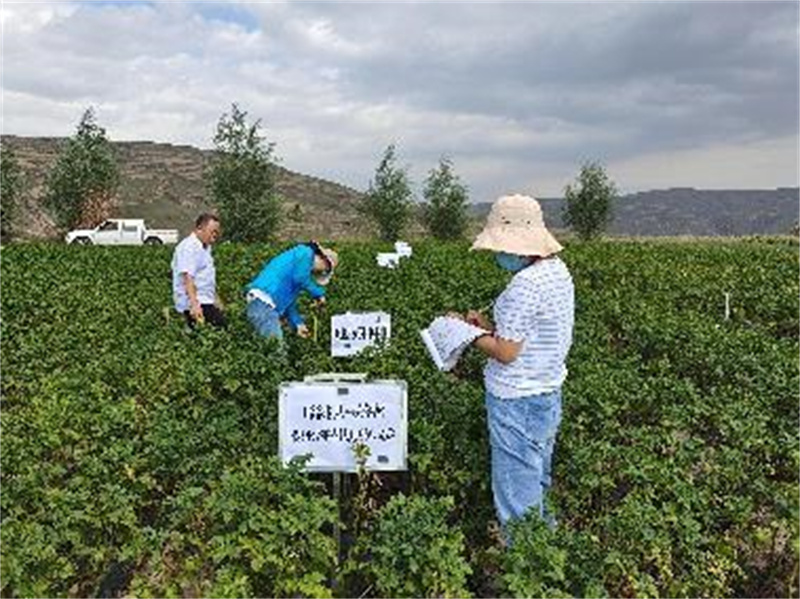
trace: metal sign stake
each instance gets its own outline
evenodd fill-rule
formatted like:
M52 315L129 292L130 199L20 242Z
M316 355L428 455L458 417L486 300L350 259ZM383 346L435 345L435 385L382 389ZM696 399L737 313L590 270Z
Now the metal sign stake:
M337 572L340 572L340 568L342 561L341 530L342 508L342 498L341 494L342 490L341 486L342 477L342 473L336 470L333 474L333 486L332 493L337 506L337 517L334 526L334 538L336 550ZM333 584L334 588L338 586L339 582L338 575L334 579Z

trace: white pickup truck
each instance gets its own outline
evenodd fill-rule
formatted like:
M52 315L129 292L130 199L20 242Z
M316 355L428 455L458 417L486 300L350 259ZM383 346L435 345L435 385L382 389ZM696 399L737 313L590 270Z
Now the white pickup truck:
M179 233L177 229L146 229L143 219L108 219L94 229L72 230L66 234L65 240L67 244L90 245L150 245L173 244L178 242Z

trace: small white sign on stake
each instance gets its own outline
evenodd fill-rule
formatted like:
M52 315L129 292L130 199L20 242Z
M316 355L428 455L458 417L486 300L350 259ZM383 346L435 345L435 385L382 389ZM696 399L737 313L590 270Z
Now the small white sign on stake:
M394 269L399 266L401 256L397 253L377 253L376 259L378 266L386 268Z
M307 380L303 382L289 382L281 384L279 391L279 454L285 464L295 457L309 455L311 459L306 465L306 471L323 472L356 472L358 467L354 453L354 445L362 443L370 449L366 464L368 470L383 471L405 470L407 453L407 389L405 381L365 381L363 377L359 380L346 380L347 375L329 375L335 380Z
M395 253L401 257L411 257L413 252L412 247L406 242L401 241L397 241L395 244Z
M355 355L369 347L388 342L391 336L391 315L384 312L348 312L344 314L333 315L331 319L331 357L349 357Z

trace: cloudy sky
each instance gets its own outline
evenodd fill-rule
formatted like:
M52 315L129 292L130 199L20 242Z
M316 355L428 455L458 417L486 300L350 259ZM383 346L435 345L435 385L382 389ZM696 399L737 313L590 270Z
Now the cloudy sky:
M669 2L407 2L106 2L51 2L2 0L2 133L31 136L72 136L84 110L92 105L111 140L150 140L210 148L217 121L236 102L253 121L258 118L286 168L366 189L385 147L393 142L418 191L441 155L449 155L475 201L488 201L505 192L519 191L541 197L559 196L586 160L600 161L623 192L681 186L704 188L769 188L798 185L798 42L800 15L797 2Z

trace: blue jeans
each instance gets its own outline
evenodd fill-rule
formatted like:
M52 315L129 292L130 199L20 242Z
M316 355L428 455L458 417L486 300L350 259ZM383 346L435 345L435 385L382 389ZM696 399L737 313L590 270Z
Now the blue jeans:
M546 510L544 498L551 485L551 468L556 436L561 418L561 389L550 393L513 399L498 398L487 392L486 397L487 415L491 452L492 487L495 505L501 525L505 528L510 519L519 519L530 509L535 509L552 528L556 522Z
M277 310L259 299L254 299L247 304L246 314L249 321L260 335L267 338L274 337L282 341L283 335L279 314Z

